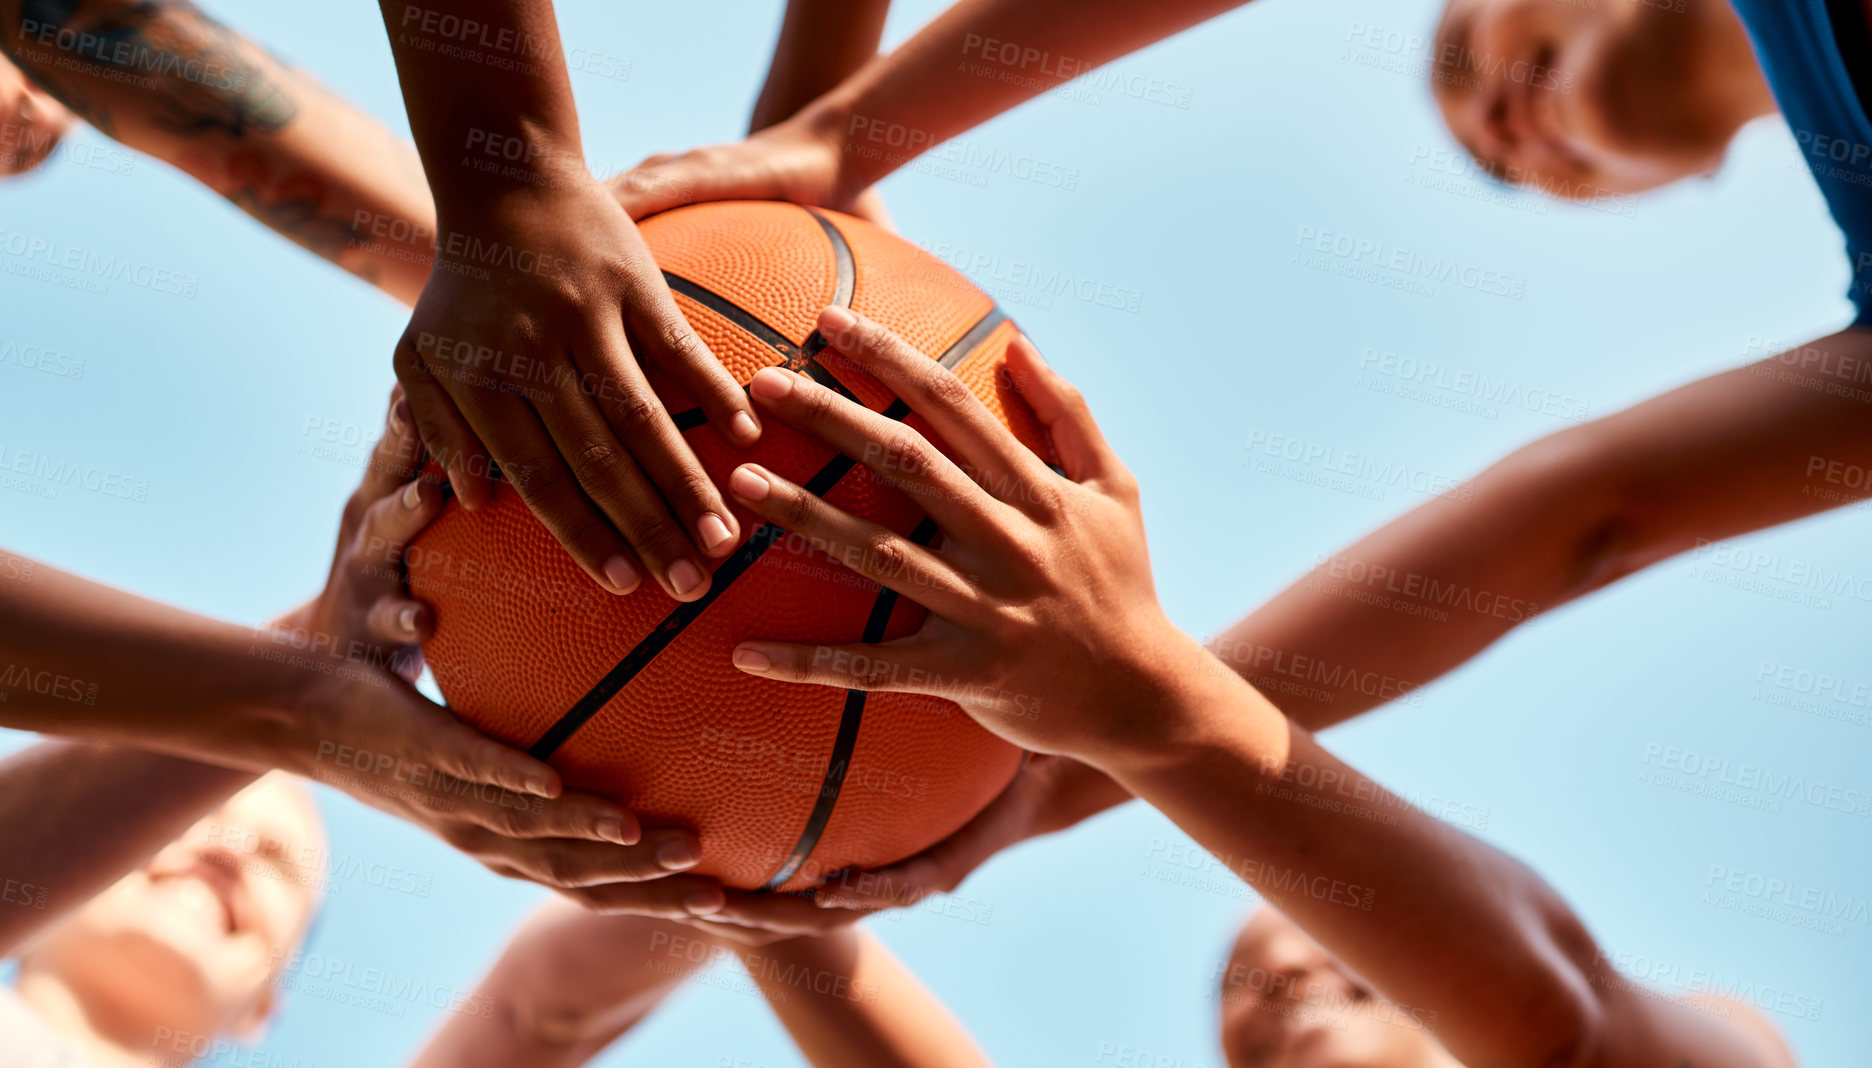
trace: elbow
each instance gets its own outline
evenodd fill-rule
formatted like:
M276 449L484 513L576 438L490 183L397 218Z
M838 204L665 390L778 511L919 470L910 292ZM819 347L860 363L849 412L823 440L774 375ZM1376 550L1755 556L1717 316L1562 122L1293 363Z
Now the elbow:
M1502 1063L1542 1068L1609 1068L1609 995L1615 996L1620 984L1606 984L1603 955L1597 943L1580 919L1544 886L1530 904L1535 916L1532 926L1541 933L1532 947L1538 979L1530 985L1531 1000L1527 1005L1527 1026L1517 1029L1524 1041Z
M1530 528L1544 544L1549 568L1546 608L1595 592L1659 559L1662 533L1650 503L1654 496L1595 423L1548 435L1508 455L1495 470L1506 503L1531 521Z

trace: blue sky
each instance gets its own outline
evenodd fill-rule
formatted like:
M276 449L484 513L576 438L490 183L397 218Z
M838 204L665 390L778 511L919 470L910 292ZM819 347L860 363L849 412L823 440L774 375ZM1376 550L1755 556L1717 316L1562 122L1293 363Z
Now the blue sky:
M1083 390L1143 484L1159 589L1174 620L1197 635L1214 634L1333 550L1424 498L1361 478L1319 485L1351 453L1407 466L1422 485L1463 479L1516 445L1844 324L1842 244L1778 122L1749 128L1721 174L1635 201L1571 207L1496 189L1467 169L1433 112L1420 72L1433 2L1263 0L969 134L966 146L883 186L901 231L972 271ZM1776 1017L1811 1065L1850 1064L1872 1045L1868 923L1815 932L1754 915L1748 895L1723 890L1730 871L1859 900L1872 897L1872 827L1864 818L1794 803L1770 814L1646 782L1666 749L1750 762L1861 791L1872 789L1872 729L1836 717L1861 710L1777 684L1783 668L1872 684L1865 642L1872 603L1850 595L1811 605L1735 587L1714 554L1677 560L1537 621L1422 696L1327 736L1343 756L1532 864L1571 901L1618 960L1671 984L1748 984L1801 999ZM49 347L84 361L83 378L43 376L0 359L0 443L101 467L144 489L140 500L77 492L0 491L0 536L11 549L199 611L257 623L303 597L322 580L338 510L381 417L401 308L272 236L160 164L106 167L108 143L88 134L37 178L0 189L0 230L121 257L195 281L193 297L115 282L101 296L22 276L0 241L0 343ZM1111 1064L1119 1046L1148 1050L1186 1068L1216 1066L1214 968L1251 897L1178 878L1175 828L1134 806L992 861L951 904L872 922L1005 1064ZM762 75L781 7L713 0L667 5L563 0L565 39L599 59L574 78L595 170L739 134ZM539 891L499 880L417 831L322 792L339 855L398 863L427 880L427 897L352 882L332 897L312 951L357 971L379 967L443 989L468 988ZM374 5L216 0L210 8L402 130L393 71ZM735 989L695 982L600 1064L797 1066L799 1058L761 1004ZM262 1045L305 1066L395 1063L434 1023L424 1005L358 1010L312 976ZM1745 550L1872 578L1864 552L1872 515L1858 507L1746 540ZM1462 375L1486 375L1553 403L1461 411ZM1442 256L1461 268L1425 292L1370 261ZM1117 308L1032 286L1051 271L1125 294ZM979 161L1000 152L1044 163L1072 183L1036 182ZM893 13L889 38L900 39L940 8L915 0ZM337 426L352 442L321 451L309 426ZM1430 401L1397 394L1432 363Z

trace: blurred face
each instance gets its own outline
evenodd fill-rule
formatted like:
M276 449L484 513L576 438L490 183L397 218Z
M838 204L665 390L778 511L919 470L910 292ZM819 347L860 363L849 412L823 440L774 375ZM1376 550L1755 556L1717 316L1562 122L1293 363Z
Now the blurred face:
M269 775L240 793L145 864L54 927L22 962L22 969L52 974L69 988L101 1031L142 1035L162 1026L193 1035L241 1034L257 1028L271 1008L271 979L303 936L317 904L317 893L308 884L317 873L305 860L322 855L323 835L316 811L302 789L280 775Z
M1716 168L1738 123L1732 92L1715 99L1707 89L1710 73L1743 57L1741 77L1760 81L1743 35L1739 53L1732 46L1743 29L1724 4L1698 6L1695 17L1638 1L1583 0L1450 0L1436 35L1431 87L1447 125L1472 156L1500 179L1571 199L1640 192Z
M1222 977L1221 1039L1229 1068L1462 1068L1433 1037L1434 1016L1387 1001L1272 907L1263 907L1242 927Z
M8 60L0 56L0 177L26 173L42 164L76 120L62 104L38 88Z

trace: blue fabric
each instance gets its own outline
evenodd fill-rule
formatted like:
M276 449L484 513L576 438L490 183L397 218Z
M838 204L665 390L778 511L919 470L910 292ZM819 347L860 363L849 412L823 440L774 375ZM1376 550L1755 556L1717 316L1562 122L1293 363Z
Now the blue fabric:
M1872 326L1872 125L1859 101L1824 0L1731 0L1745 25L1768 83L1835 220L1845 236L1853 277L1847 293L1856 310L1854 326Z

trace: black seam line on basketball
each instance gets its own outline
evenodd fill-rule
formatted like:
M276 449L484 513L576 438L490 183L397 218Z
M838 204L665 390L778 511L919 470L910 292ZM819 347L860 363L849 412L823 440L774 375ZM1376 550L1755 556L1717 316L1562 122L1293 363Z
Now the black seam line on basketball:
M662 273L672 290L689 297L725 318L782 356L788 369L801 372L850 399L856 399L840 382L817 364L816 357L826 346L826 341L815 328L802 344L796 345L772 326L728 299L699 284L668 271ZM836 284L834 304L849 308L851 282L846 273L850 268L850 253L841 236L833 240L835 253L841 253L840 279ZM699 406L672 414L672 420L680 432L700 427L709 422L706 413ZM823 226L830 227L829 221L821 220Z
M835 290L832 303L840 307L849 308L853 299L855 287L855 263L851 247L840 230L828 217L813 208L801 206L818 223L833 246L836 264L836 275Z
M989 334L1009 317L996 304L937 360L945 368L952 369L979 347Z
M837 803L857 740L868 696L866 691L853 689L847 692L843 713L821 789L799 840L779 869L760 889L764 891L774 890L792 878L809 857L821 838ZM876 644L882 641L899 596L896 590L883 587L876 598L861 639L866 644ZM938 526L926 516L911 533L910 541L926 546L937 534Z
M695 601L680 603L527 750L536 759L546 759L597 713L651 661L678 638L684 630L738 578L750 568L785 532L771 524L765 524L715 571L710 589ZM818 496L828 492L856 463L842 453L827 463L806 484L807 490Z
M694 620L761 557L785 533L771 524L765 524L715 571L710 589L696 601L679 604L657 627L634 647L528 749L528 754L543 761L559 748L684 631ZM820 497L831 490L857 462L841 453L819 470L804 486L806 491ZM898 421L909 415L909 408L899 399L883 414Z

